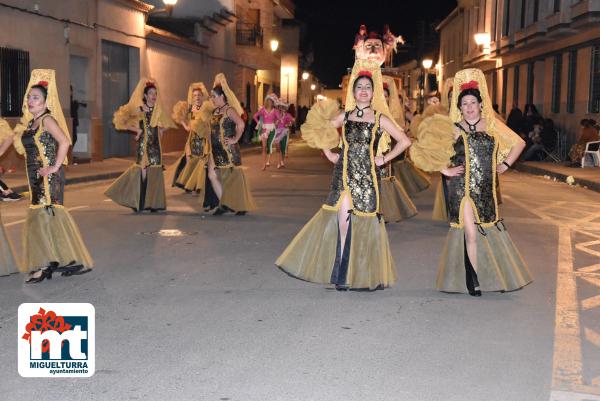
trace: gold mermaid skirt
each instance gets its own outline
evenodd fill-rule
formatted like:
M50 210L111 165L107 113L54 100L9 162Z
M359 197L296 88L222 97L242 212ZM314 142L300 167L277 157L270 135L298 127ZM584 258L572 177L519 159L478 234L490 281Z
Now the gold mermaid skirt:
M116 203L139 211L140 205L140 197L143 185L142 182L142 168L135 163L111 184L104 194ZM166 209L166 198L163 169L162 166L148 166L146 170L146 179L144 205L143 209L149 209L162 210Z
M184 172L187 177L184 182L182 178L183 188L190 191L195 191L199 193L200 197L204 196L206 185L206 172L207 158L193 157L191 158L195 159L193 163L193 168L190 167L190 173Z
M277 260L275 264L291 276L310 282L325 284L332 282L332 275L336 258L338 238L338 218L337 211L322 207L296 236ZM388 287L396 282L397 276L392 257L384 222L375 216L367 216L351 215L349 231L350 239L350 248L346 278L346 284L349 288L374 290L379 287Z
M381 179L380 206L380 210L387 222L395 221L396 222L415 216L417 213L417 209L404 189L394 176Z
M511 291L519 289L532 282L532 278L522 257L515 246L503 224L499 223L498 225L486 228L481 227L477 235L477 277L481 291ZM466 260L464 229L452 227L448 233L439 268L436 284L437 289L444 292L467 293L465 264Z
M448 217L448 213L443 188L443 181L442 183L443 177L438 182L436 189L433 208L432 217L433 220L447 222L449 221Z
M395 177L399 180L406 191L410 196L426 189L430 186L430 180L426 173L420 170L407 160L401 160L393 163L393 170Z
M29 209L27 215L23 232L23 237L25 256L21 271L25 273L31 272L47 266L52 262L57 262L61 267L73 262L83 265L87 268L93 268L93 261L82 239L78 228L70 214L64 207L56 205L51 207L37 207Z
M0 219L0 276L3 276L18 272L20 267L18 266L14 255L14 251L12 245L9 240L4 226Z
M171 186L174 187L182 187L182 184L179 184L180 179L181 175L187 164L187 160L184 152L180 157L179 157L174 165L175 167L174 174Z
M228 207L236 211L252 211L256 209L256 205L250 189L249 183L242 167L235 166L237 167L219 169L220 178L223 190L220 204Z

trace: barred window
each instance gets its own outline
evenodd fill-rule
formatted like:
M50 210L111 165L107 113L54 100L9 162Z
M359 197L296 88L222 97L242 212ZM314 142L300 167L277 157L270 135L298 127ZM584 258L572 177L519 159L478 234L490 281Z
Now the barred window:
M554 57L553 71L552 92L552 113L559 113L560 111L561 82L562 70L562 53Z
M7 117L17 117L21 115L21 108L30 75L29 60L29 52L21 50L0 47L0 115Z
M567 85L567 113L574 113L575 109L575 103L576 81L577 59L577 50L573 50L569 52L568 78Z
M511 7L510 2L512 0L506 0L505 3L504 17L504 21L502 33L503 36L508 36L510 28L510 9Z
M534 67L535 63L531 61L528 65L527 78L527 88L526 103L533 104L534 81Z
M600 45L595 45L592 49L591 67L590 88L590 92L588 110L591 113L600 113Z
M539 0L534 0L534 7L533 22L537 22L539 17Z

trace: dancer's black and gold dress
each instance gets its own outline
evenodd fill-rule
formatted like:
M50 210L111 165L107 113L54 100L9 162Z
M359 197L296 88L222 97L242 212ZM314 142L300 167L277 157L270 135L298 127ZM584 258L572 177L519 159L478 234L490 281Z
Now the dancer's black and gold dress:
M173 108L172 119L176 122L182 124L185 122L189 129L186 147L190 152L189 156L184 152L175 164L175 170L172 185L189 191L195 191L202 197L205 190L206 176L206 168L210 152L210 142L208 125L214 108L209 100L205 100L198 109L194 104L193 92L197 90L201 92L204 98L208 98L208 93L203 83L199 82L190 85L188 93L188 101L183 101L177 102Z
M386 222L398 222L417 215L417 209L402 184L392 173L392 162L389 162L385 165L380 167L381 173L380 211ZM384 88L388 90L389 96L388 104L391 115L400 127L404 126L404 118L396 84L393 77L383 76ZM389 149L392 141L388 134L384 133L383 137L379 142L377 156L384 155Z
M142 107L144 86L151 84L160 93L155 80L142 79L135 90L129 103L119 108L112 119L116 129L121 130L127 130L134 126L141 128L142 132L138 141L135 155L136 159L135 163L111 184L109 188L105 191L105 195L120 205L130 208L137 212L145 210L157 211L166 209L166 196L164 180L164 171L161 146L160 129L176 127L171 118L164 113L158 98L153 108L146 112ZM143 178L142 169L146 169L146 179Z
M375 289L389 286L396 282L397 277L386 231L384 221L379 213L380 199L380 173L374 162L379 140L383 132L379 126L380 113L376 113L375 123L353 121L349 120L347 111L343 125L341 151L339 159L335 165L329 194L325 203L316 214L297 235L277 260L276 265L289 274L303 280L323 284L330 283L356 289ZM331 108L338 112L336 102L326 100L312 107L307 119L308 124L315 123L315 130L303 125L303 138L320 135L319 126L335 130L329 122L332 116ZM348 196L351 202L350 222L343 255L339 254L339 238L338 213L343 196Z
M55 165L58 148L58 143L50 133L44 129L45 116L42 120L37 130L31 128L32 119L28 127L18 139L21 143L14 143L17 151L24 152L30 197L30 205L25 224L23 236L25 248L24 272L31 272L47 266L54 262L60 267L71 265L82 265L86 268L92 268L93 262L83 241L77 227L69 212L63 207L65 178L64 165L56 172L43 177L39 175L39 170L44 167Z
M212 157L222 185L222 196L220 200L220 205L225 206L237 212L243 212L252 211L256 209L255 201L251 193L250 187L243 169L239 143L231 144L225 144L225 138L234 138L236 135L236 124L232 119L226 116L227 108L223 108L222 114L213 114L210 124L210 136Z
M422 171L415 166L414 163L403 154L395 160L392 164L393 175L400 181L403 187L410 196L423 191L430 186L430 178Z
M15 259L13 247L8 237L0 216L0 276L3 276L18 272L18 266ZM13 131L4 119L0 118L0 143L6 140L10 143L13 136Z
M436 282L439 291L468 293L467 270L472 269L466 249L463 216L463 205L467 202L471 203L478 232L477 239L477 278L481 291L512 291L527 285L532 279L525 262L514 245L499 212L496 191L497 179L496 166L504 160L512 147L521 140L516 134L495 120L490 101L483 75L479 70L467 69L456 74L455 86L475 80L479 83L483 101L484 113L489 128L485 131L466 132L457 122L462 119L456 106L458 93L454 94L450 118L437 114L420 125L417 140L410 149L411 156L417 166L427 171L440 171L448 167L464 165L465 174L446 178L447 204L450 228L442 254Z

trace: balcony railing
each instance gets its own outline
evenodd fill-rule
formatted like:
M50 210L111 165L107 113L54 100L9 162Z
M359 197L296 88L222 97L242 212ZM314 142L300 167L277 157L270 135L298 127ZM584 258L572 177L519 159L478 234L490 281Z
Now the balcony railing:
M237 45L258 47L261 48L263 47L263 29L259 26L254 24L250 24L238 23L236 27L236 43Z

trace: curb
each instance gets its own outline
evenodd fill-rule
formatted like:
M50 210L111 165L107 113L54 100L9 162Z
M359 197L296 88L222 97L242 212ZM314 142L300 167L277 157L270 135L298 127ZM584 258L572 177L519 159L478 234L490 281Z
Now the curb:
M556 179L566 183L566 179L570 176L562 173L561 173L548 170L534 166L526 165L520 163L515 166L515 170L521 172L539 176L549 176ZM600 182L597 182L585 179L580 179L574 176L574 184L583 187L587 187L587 189L597 192L600 192Z
M68 185L84 183L106 180L116 178L120 176L123 172L127 170L128 167L122 170L110 172L99 174L83 176L79 176L66 179L65 186ZM26 184L22 185L11 187L14 192L19 193L25 192L29 191L29 186ZM262 148L253 146L245 146L240 149L242 154L246 153L250 153L258 149L259 153ZM167 168L166 164L164 168Z
M67 178L65 182L65 185L84 183L105 180L119 177L125 170L121 171L118 171L100 174ZM20 193L29 191L28 184L16 186L10 188L15 192Z

